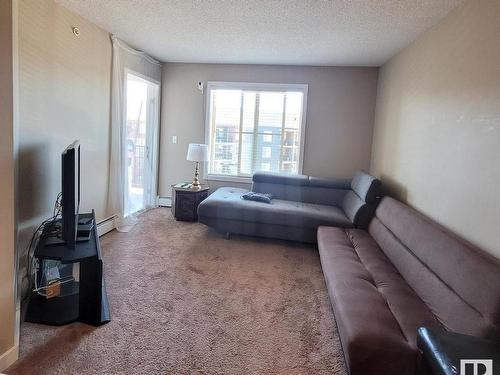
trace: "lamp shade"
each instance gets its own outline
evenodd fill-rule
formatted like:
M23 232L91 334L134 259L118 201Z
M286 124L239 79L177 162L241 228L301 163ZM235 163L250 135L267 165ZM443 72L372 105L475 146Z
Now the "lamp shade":
M189 144L189 146L187 154L187 160L199 162L208 161L208 146L204 144Z

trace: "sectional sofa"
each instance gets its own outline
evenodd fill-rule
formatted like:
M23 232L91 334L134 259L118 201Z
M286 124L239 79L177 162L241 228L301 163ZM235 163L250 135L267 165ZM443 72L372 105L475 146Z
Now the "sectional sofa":
M219 188L199 205L198 210L199 221L214 228L220 232L228 234L233 233L314 243L317 239L316 232L319 225L328 225L346 228L363 228L367 226L379 199L381 186L380 181L364 172L357 172L352 179L324 178L296 175L259 172L253 175L252 191L272 194L274 198L270 204L245 200L241 197L248 190L229 187Z

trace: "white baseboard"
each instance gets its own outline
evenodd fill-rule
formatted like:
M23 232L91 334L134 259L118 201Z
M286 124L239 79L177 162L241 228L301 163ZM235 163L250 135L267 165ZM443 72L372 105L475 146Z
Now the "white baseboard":
M19 356L19 346L15 345L0 356L0 371L3 371L13 364L18 358Z
M98 222L97 225L97 230L99 237L115 229L114 215Z
M158 206L163 207L171 207L172 203L171 197L158 197Z

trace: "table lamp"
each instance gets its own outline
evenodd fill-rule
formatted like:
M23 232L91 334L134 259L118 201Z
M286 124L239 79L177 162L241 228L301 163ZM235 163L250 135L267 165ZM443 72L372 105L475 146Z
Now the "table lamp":
M208 146L204 144L189 144L187 155L187 160L196 162L194 178L192 184L192 188L200 188L201 185L198 178L199 174L199 163L201 162L208 161Z

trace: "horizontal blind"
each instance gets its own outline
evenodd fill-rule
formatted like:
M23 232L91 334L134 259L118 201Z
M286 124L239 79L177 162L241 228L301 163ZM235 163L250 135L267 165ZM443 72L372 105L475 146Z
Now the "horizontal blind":
M226 89L215 89L210 91L210 139L209 143L210 153L209 174L227 176L250 177L255 171L264 171L298 173L300 155L303 96L304 92L294 91L265 91Z

